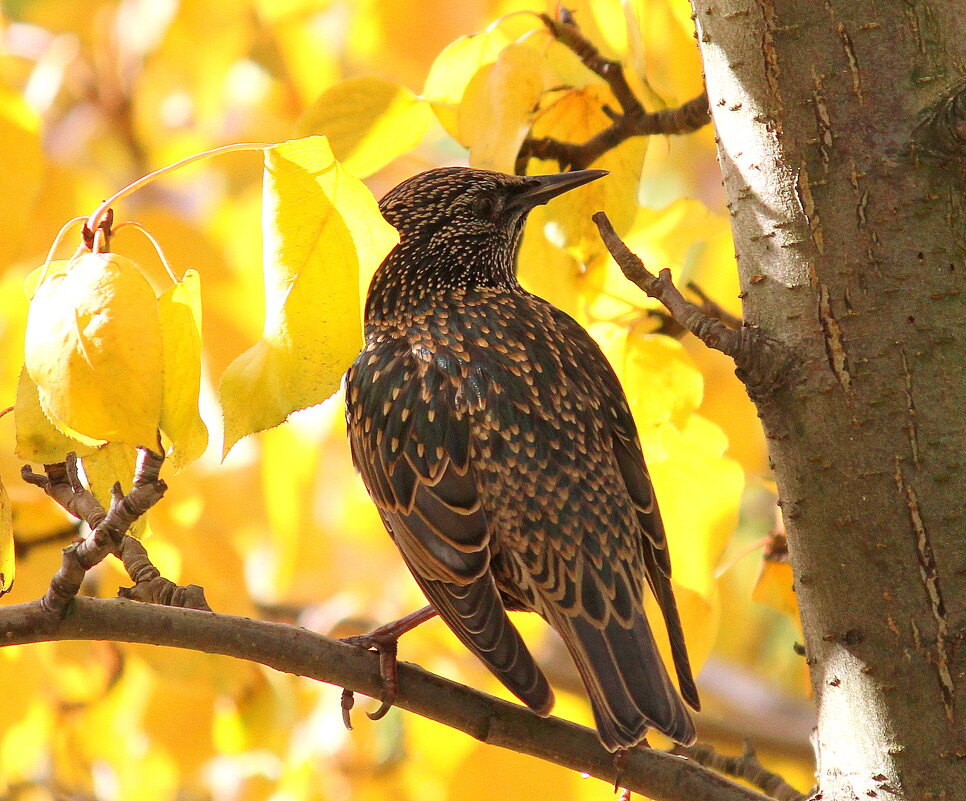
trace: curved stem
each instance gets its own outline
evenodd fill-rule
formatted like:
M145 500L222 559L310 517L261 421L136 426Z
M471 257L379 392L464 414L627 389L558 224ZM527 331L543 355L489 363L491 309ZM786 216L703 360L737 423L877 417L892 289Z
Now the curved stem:
M138 222L133 220L122 223L114 228L114 234L116 234L125 227L129 227L139 231L146 237L153 246L166 272L173 284L178 284L179 280L173 271L166 257L160 244L145 226Z
M217 155L230 152L262 150L272 145L261 143L237 143L216 148L193 155L143 176L120 190L101 203L90 216L87 221L87 228L92 231L96 231L101 219L110 207L120 199L124 198L153 181L160 176L178 169L191 163Z

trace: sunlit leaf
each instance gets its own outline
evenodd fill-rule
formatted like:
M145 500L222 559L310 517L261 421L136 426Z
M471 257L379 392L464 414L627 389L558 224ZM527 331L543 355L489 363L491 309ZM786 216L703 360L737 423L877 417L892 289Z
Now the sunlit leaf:
M276 146L266 150L264 228L266 319L262 339L230 365L221 381L220 394L225 416L225 453L242 436L277 425L293 411L321 402L336 389L341 376L361 347L360 276L372 273L398 239L396 231L384 220L371 193L336 162L324 137L312 137Z
M676 582L697 592L707 599L713 599L716 591L715 571L736 526L744 474L737 462L723 455L727 447L727 439L718 427L696 414L691 414L682 429L669 423L661 427L656 438L642 438L645 454L664 520L674 567L673 577Z
M455 40L438 55L427 76L422 96L432 104L432 108L440 122L449 133L464 145L469 144L460 137L458 110L467 87L478 70L494 62L501 51L510 43L510 39L498 28L493 28L484 33L468 35Z
M716 593L710 598L678 582L675 577L672 581L676 604L680 616L693 674L698 675L712 651L721 625L720 604ZM661 610L652 594L648 592L645 598L645 612L652 627L660 652L669 672L673 676L673 658ZM681 551L671 551L674 567L683 561Z
M34 777L50 759L50 739L56 724L55 710L41 692L35 692L26 697L31 701L21 717L2 730L0 745L0 756L4 769L3 777L6 782L26 782ZM25 688L25 680L29 680L34 665L20 667L12 684L4 685ZM11 705L15 708L21 706L17 698L23 693L11 693Z
M657 274L661 269L670 268L675 285L683 288L699 266L706 263L706 255L714 242L717 253L717 243L723 232L729 235L727 221L720 215L713 214L700 202L688 199L680 199L659 210L638 207L623 238L628 247L652 273ZM593 318L614 319L630 313L640 314L642 309L664 310L659 302L650 298L639 288L628 280L614 260L607 253L603 258L594 261L587 273L587 290L588 312ZM593 183L603 183L607 178Z
M53 423L65 434L91 445L108 440L156 448L162 393L162 345L157 303L153 290L133 262L114 253L86 253L70 265L65 272L52 272L37 289L30 304L25 345L25 363L31 379L37 384L41 406Z
M112 498L111 491L116 482L120 485L122 492L127 492L132 488L137 453L134 447L125 443L109 443L98 448L83 458L82 465L91 490L97 499L105 509L109 508ZM140 517L135 522L128 533L139 538L144 536L147 525L147 517Z
M37 387L24 368L21 373L17 390L17 398L14 413L16 429L16 453L19 458L29 462L44 464L52 464L64 461L68 453L73 452L79 456L83 456L93 451L93 447L66 436L53 424L42 409Z
M465 90L458 112L459 138L470 147L470 166L513 174L519 147L528 134L534 110L543 91L542 58L535 49L521 44L511 44L500 52L495 62L477 71Z
M349 172L360 177L366 177L417 145L426 133L432 116L430 108L407 88L375 77L363 77L344 81L325 91L300 118L296 129L299 136L325 135L335 156Z
M201 378L201 306L200 277L196 270L188 270L180 282L163 293L158 300L163 349L164 379L160 427L171 442L168 456L177 472L203 453L208 441L207 430L198 413L198 400Z
M333 563L330 538L319 525L317 506L317 483L322 457L317 424L312 421L333 412L342 419L342 408L340 403L332 411L327 407L293 418L288 424L269 431L261 438L262 459L261 478L272 539L271 551L263 555L258 578L252 582L254 592L261 601L296 605L309 604L318 600L319 587L327 585L338 575L329 571Z
M702 376L677 340L663 335L644 335L631 333L628 337L621 373L635 419L641 426L658 425L668 420L681 428L701 403L704 387Z
M525 288L577 318L582 320L582 313L586 305L586 297L581 296L583 267L571 254L549 241L543 234L546 208L541 206L531 211L524 232L518 258L518 277Z

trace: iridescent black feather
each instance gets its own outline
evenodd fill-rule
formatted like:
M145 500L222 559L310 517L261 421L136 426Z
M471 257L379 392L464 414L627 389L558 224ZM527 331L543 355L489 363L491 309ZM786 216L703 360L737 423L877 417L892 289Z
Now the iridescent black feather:
M563 636L587 688L602 742L611 749L635 744L653 727L684 744L695 739L692 722L665 669L642 608L645 579L663 610L682 696L695 709L698 701L671 586L666 538L629 407L617 377L593 339L571 317L521 288L515 276L515 260L526 213L555 195L604 175L599 170L544 177L517 177L463 168L447 168L419 174L388 193L379 207L402 237L373 278L366 304L366 343L347 376L347 421L353 457L391 535L429 601L462 642L534 711L545 716L553 706L553 693L505 611L534 610Z

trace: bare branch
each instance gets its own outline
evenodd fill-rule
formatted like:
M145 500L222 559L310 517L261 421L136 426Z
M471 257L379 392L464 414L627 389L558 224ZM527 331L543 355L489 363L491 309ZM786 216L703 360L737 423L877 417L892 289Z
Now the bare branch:
M0 645L59 640L106 640L172 646L255 661L278 670L319 680L376 698L383 691L377 654L289 625L192 610L115 600L77 597L69 617L51 616L40 601L0 609ZM465 732L480 741L531 755L612 783L618 777L613 754L603 749L594 730L555 718L539 718L522 706L506 702L447 680L406 663L399 663L397 706ZM770 801L767 797L687 759L653 750L633 749L621 767L620 785L658 801Z
M594 44L584 37L568 14L558 20L546 14L541 14L541 20L554 37L576 54L587 67L607 83L621 108L621 112L605 109L612 120L612 124L582 144L564 142L553 138L527 138L523 143L517 158L516 171L523 175L528 159L535 158L556 160L562 170L576 170L585 168L606 153L630 137L660 134L670 135L692 133L710 122L710 112L707 96L703 93L677 108L647 112L628 84L621 63L604 58Z
M660 301L675 320L702 340L708 347L725 353L735 361L737 374L754 400L766 397L785 385L792 362L790 355L779 348L778 344L769 340L756 328L746 326L738 330L732 330L719 320L709 316L696 305L685 299L673 283L668 268L662 269L657 277L646 269L640 259L631 252L616 233L605 213L599 211L593 217L604 243L628 279L642 289L647 295Z
M69 454L66 462L44 466L46 475L34 474L27 465L21 471L25 481L41 488L70 514L87 523L91 530L90 536L64 547L61 567L52 579L46 594L40 603L48 612L58 616L63 616L78 592L86 572L112 553L118 554L135 584L133 588L121 590L122 596L135 600L208 609L201 588L196 586L181 587L161 577L159 571L151 563L143 546L125 533L136 521L160 500L166 490L166 483L158 477L164 456L140 447L131 491L124 495L117 484L112 490L112 501L107 512L79 479L76 454Z

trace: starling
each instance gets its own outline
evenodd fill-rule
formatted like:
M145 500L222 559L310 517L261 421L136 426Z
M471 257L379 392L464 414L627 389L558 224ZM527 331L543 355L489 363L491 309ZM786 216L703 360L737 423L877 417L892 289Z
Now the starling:
M555 697L506 611L536 611L562 636L586 687L601 741L610 750L633 746L653 727L681 744L694 741L694 726L680 697L697 710L699 703L670 581L670 563L664 529L627 400L612 367L590 335L566 313L523 289L516 278L516 259L524 222L530 210L564 192L606 175L600 170L522 177L466 168L442 168L418 174L387 193L379 206L401 237L372 279L365 307L365 346L346 376L347 423L353 459L402 557L436 612L460 639L509 689L538 715L548 715ZM681 696L676 692L660 656L643 609L644 578L660 604L669 636Z

